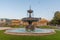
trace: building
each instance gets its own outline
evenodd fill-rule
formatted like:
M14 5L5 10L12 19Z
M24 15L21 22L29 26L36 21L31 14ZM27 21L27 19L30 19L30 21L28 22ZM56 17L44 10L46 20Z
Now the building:
M11 19L10 26L20 26L20 23L21 21L17 19Z
M0 19L0 27L4 26L8 26L10 24L10 20L5 18L1 18L3 19Z
M42 19L38 21L38 26L46 26L48 22L49 21L43 18Z
M29 25L28 22L23 22L22 25L25 26Z
M29 25L28 22L23 22L22 20L16 19L12 19L10 25L13 26L20 26L21 25L25 26ZM48 22L48 20L47 20L43 18L38 21L36 22L31 23L33 24L31 25L38 26L46 26Z
M48 22L49 21L43 18L42 18L37 22L33 22L32 24L36 26L46 26Z
M6 19L2 18L1 20L0 18L0 27L5 26L18 26L22 25L25 26L29 25L28 22L23 22L22 20L16 19ZM33 24L31 25L38 26L46 26L48 22L49 21L43 18L42 17L39 21L31 23Z

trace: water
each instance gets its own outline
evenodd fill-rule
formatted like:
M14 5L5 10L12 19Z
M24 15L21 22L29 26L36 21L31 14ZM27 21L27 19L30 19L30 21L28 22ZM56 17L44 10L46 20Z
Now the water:
M52 29L45 29L35 28L35 30L33 31L26 31L25 28L17 28L15 29L10 29L5 31L7 32L18 33L50 33L55 31Z

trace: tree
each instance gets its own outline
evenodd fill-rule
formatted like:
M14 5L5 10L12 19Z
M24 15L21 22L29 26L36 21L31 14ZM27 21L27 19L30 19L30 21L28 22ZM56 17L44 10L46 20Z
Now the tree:
M52 19L59 20L60 20L60 12L58 11L56 11L54 15L54 18Z
M50 24L57 25L55 24L60 25L60 11L56 11L53 18L50 23Z

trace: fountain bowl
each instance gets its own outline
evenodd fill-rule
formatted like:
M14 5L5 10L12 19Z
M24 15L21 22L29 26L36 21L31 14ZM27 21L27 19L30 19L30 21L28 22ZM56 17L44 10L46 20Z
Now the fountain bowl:
M4 32L4 33L13 35L17 35L28 36L37 36L48 35L56 33L55 32L55 30L53 29L45 29L35 28L35 30L33 31L26 31L26 29L24 28L11 28L13 29L9 29Z

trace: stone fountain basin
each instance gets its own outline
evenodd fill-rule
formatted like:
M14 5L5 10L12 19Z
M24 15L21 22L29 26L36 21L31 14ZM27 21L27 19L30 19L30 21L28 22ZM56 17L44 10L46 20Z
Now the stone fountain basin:
M48 35L56 33L55 32L55 30L53 29L45 29L35 28L35 30L33 31L29 31L29 32L24 29L26 28L12 28L14 29L9 29L4 32L4 33L14 35L27 35L31 36L31 35L35 36L44 35Z

